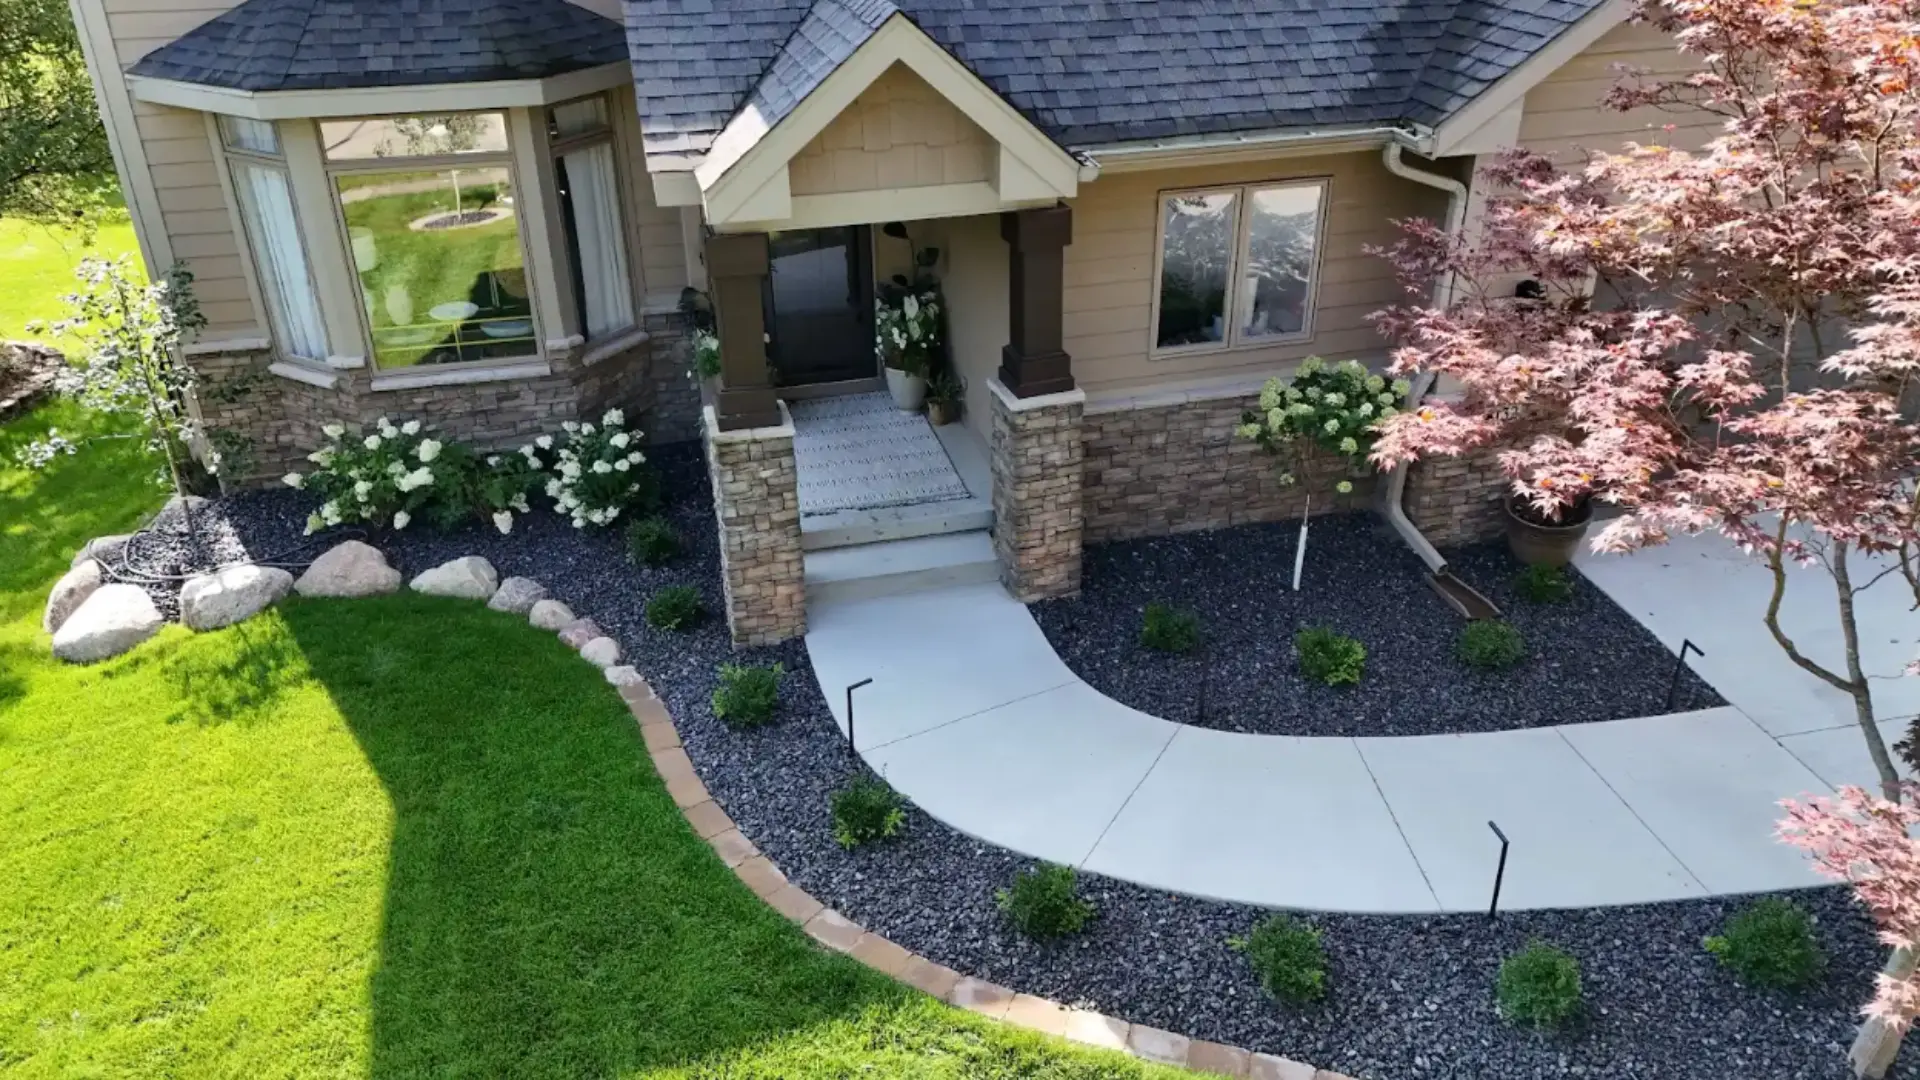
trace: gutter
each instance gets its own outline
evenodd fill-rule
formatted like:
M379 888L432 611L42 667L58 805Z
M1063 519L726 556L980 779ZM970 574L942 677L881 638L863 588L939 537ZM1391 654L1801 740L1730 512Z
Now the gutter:
M1076 149L1076 155L1105 171L1123 171L1151 168L1197 155L1216 155L1235 151L1263 155L1291 150L1332 153L1372 148L1417 135L1400 126L1373 126L1361 128L1230 133L1189 136L1082 147Z

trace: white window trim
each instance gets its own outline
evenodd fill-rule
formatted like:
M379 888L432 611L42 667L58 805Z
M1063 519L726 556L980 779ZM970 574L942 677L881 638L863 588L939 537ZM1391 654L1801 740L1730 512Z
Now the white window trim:
M1146 332L1149 360L1165 360L1310 343L1317 333L1317 309L1324 264L1327 221L1331 214L1330 177L1321 176L1254 181L1238 184L1165 189L1155 193L1155 247L1151 282L1152 296L1150 315ZM1164 263L1167 201L1171 198L1234 194L1234 243L1230 261L1223 313L1227 333L1223 341L1181 346L1159 346L1159 327ZM1239 325L1238 303L1250 246L1250 194L1261 189L1317 187L1319 196L1313 256L1300 332L1246 339Z
M387 119L461 112L502 112L508 141L505 151L332 160L325 157L324 139L317 121L310 123L324 168L320 181L331 210L332 235L339 251L347 257L352 305L368 364L375 371L374 390L491 380L489 369L499 369L498 379L550 373L547 351L540 343L552 314L542 299L552 278L551 258L536 259L535 253L544 247L545 236L535 238L530 232L545 233L544 223L529 220L546 217L551 189L538 183L523 184L520 150L525 139L528 114L525 108L506 109L430 110L328 119ZM432 370L449 377L399 380L382 377L413 373L417 365L382 368L376 353L371 316L362 297L363 287L351 259L351 240L334 180L338 175L432 171L465 167L505 167L515 195L516 234L527 278L534 345L531 351L513 356L431 365ZM521 202L530 202L537 214L526 213ZM461 377L465 372L479 372L478 377Z
M282 362L316 368L326 366L329 356L304 357L284 349L285 331L277 325L272 306L267 300L261 272L255 258L252 237L247 228L238 187L231 172L234 161L279 171L286 177L295 225L321 325L322 336L330 354L336 346L325 312L315 261L310 250L311 230L301 214L295 178L286 158L286 139L278 124L273 125L282 152L276 156L228 146L218 115L204 113L208 134L218 165L216 171L235 236L240 240L240 255L250 302L259 316L259 326L267 332L266 345Z

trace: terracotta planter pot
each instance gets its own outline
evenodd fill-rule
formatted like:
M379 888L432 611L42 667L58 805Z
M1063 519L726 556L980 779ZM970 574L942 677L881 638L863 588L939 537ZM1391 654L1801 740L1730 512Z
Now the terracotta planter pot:
M958 421L960 414L960 406L958 402L952 401L930 401L927 405L927 414L930 421L934 426L942 426Z
M927 386L925 377L911 374L888 366L885 370L886 382L895 407L904 412L918 412L924 403Z
M1510 496L1504 503L1507 521L1506 534L1510 550L1517 559L1530 566L1564 567L1571 561L1590 526L1592 517L1591 504L1584 502L1567 513L1565 522L1554 525L1544 525L1531 520L1516 509L1516 500Z

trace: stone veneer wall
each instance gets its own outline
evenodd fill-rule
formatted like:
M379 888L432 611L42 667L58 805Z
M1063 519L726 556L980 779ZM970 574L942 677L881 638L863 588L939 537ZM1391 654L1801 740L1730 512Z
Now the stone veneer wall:
M648 374L652 384L652 405L644 425L648 441L657 444L698 440L702 437L702 401L699 386L690 376L691 339L683 317L676 313L649 316L645 324L651 339L651 368Z
M994 519L993 542L1005 587L1020 602L1077 594L1081 585L1083 536L1082 476L1086 450L1082 429L1085 394L1078 390L1023 399L1015 398L995 377L990 383L992 408L990 454Z
M727 619L734 643L743 646L771 645L806 633L804 574L792 422L784 403L780 404L783 426L722 432L712 406L703 409L706 453L719 530Z
M1299 517L1308 490L1314 494L1311 509L1316 514L1362 507L1375 482L1372 476L1353 478L1354 492L1345 496L1333 494L1334 483L1348 478L1343 464L1330 455L1314 455L1296 484L1280 483L1280 462L1234 432L1244 411L1257 404L1258 390L1210 394L1183 394L1090 404L1084 416L1086 543L1170 534Z
M1505 513L1501 501L1508 484L1491 451L1466 457L1429 459L1415 464L1408 475L1404 504L1409 518L1436 547L1452 547L1498 537L1505 531Z

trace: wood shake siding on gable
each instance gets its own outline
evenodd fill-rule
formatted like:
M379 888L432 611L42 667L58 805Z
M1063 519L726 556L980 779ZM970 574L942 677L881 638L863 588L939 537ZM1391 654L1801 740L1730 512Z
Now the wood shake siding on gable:
M895 63L793 158L788 166L791 191L796 196L990 181L998 147L982 129L907 67Z
M1671 39L1649 27L1623 23L1526 93L1518 143L1565 166L1579 163L1586 149L1619 150L1629 142L1698 148L1716 133L1720 118L1697 112L1674 112L1646 107L1622 113L1604 106L1606 96L1622 76L1617 66L1647 70L1654 79L1670 78L1696 69L1697 63L1677 51Z

